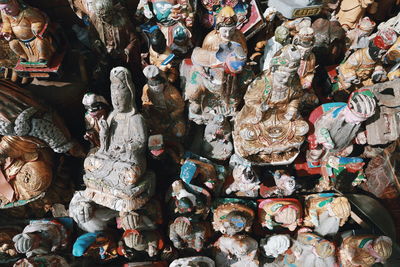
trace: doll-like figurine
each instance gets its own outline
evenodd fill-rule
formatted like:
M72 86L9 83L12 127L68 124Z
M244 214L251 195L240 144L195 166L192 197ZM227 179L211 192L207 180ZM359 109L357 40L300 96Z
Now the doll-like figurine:
M218 231L229 236L232 236L243 231L246 232L250 232L253 222L255 215L255 211L251 207L251 202L246 203L246 201L237 199L223 199L216 202L216 207L213 213L213 227L215 231Z
M386 72L382 66L382 57L395 42L397 38L396 32L391 29L386 29L379 32L369 43L368 47L356 51L347 58L347 60L338 67L339 90L353 91L356 88L371 85L374 83L385 81L387 79Z
M147 79L147 83L143 89L142 102L143 114L149 128L150 134L160 134L173 139L179 139L183 137L185 133L185 123L183 111L184 111L184 102L178 90L173 85L168 82L157 67L153 65L150 65L144 68L143 72Z
M259 200L258 211L259 209L258 215L259 215L258 219L262 226L266 227L270 230L274 229L278 226L285 228L287 228L291 231L295 230L297 226L301 225L303 213L302 211L302 207L299 201L295 199L283 199L276 198L272 199Z
M339 255L342 267L371 267L376 263L380 263L384 264L387 259L391 256L392 252L392 241L389 237L385 236L361 235L351 235L344 238L341 246L339 251Z
M265 71L270 69L271 60L278 51L279 50L284 46L288 44L290 40L290 34L289 29L283 26L279 26L275 29L274 36L269 39L265 46L264 50L264 54L261 59L260 66L261 71Z
M95 261L107 261L115 258L118 256L117 249L117 245L115 240L110 233L102 232L96 232L92 233L87 233L82 235L77 238L73 246L72 252L73 256L77 257L81 257L83 256L88 257Z
M247 55L247 50L248 52L245 36L240 30L236 28L237 22L237 17L234 10L230 6L226 6L221 9L217 15L216 22L215 30L211 31L205 38L202 45L202 48L213 51L218 51L220 44L231 42L236 42L240 44L243 49L245 54Z
M255 267L259 266L258 255L258 244L256 240L246 235L236 235L232 236L222 236L218 239L214 245L217 250L215 259L216 263L216 266L223 267L237 267L242 266L251 267Z
M215 262L211 259L207 257L203 256L194 256L192 257L180 258L173 261L169 266L170 267L184 267L189 266L198 267L202 266L203 267L215 267Z
M287 263L283 266L289 266L298 267L303 266L318 267L320 266L333 267L337 266L337 260L335 254L336 248L334 243L322 238L315 234L310 232L304 231L299 231L296 240L290 250L286 252L283 261L285 263Z
M285 196L289 196L293 194L296 188L296 184L295 177L290 175L286 172L282 170L277 170L273 173L273 176L276 186L271 187L261 192L260 193L263 198L266 198L274 196L282 197Z
M87 187L85 191L76 193L70 204L70 214L81 226L87 229L86 224L91 225L91 220L95 219L92 205L96 203L112 211L129 212L140 208L145 205L154 193L155 175L150 171L146 171L146 154L147 130L143 117L138 113L135 103L135 91L129 71L122 67L117 67L110 72L111 88L111 94L113 109L106 120L100 120L100 148L86 157L84 164L85 173L84 180Z
M1 0L0 5L1 14L3 25L1 34L9 43L10 47L20 58L21 62L46 66L50 61L56 49L55 49L52 37L48 34L49 20L47 16L39 10L25 4L21 4L19 0Z
M210 226L205 222L191 222L188 218L184 217L177 217L173 223L169 225L169 238L172 242L175 248L179 249L190 248L195 250L199 252L203 249L204 245L207 241L210 236Z
M67 247L68 243L69 236L72 229L72 221L67 221L71 218L64 218L64 221L54 220L32 220L29 225L25 227L22 233L17 235L13 237L14 244L16 249L19 253L24 253L28 257L36 255L43 255L63 249Z
M338 20L342 26L346 31L356 28L361 19L363 18L366 12L368 7L372 5L378 4L373 1L375 0L360 0L356 1L348 0L343 0L340 6L340 10L336 16Z
M102 119L106 119L108 115L110 107L109 103L103 96L92 93L86 93L82 99L82 103L86 109L85 120L86 128L86 132L84 138L90 142L92 147L100 147L99 133L100 129L99 122Z
M305 139L305 135L308 131L308 125L301 117L298 110L303 93L297 72L300 65L301 55L300 51L293 45L287 45L280 50L271 61L271 72L264 72L251 83L244 97L245 105L235 118L235 128L233 134L235 152L240 156L256 164L266 164L275 165L290 164L296 158L299 153L299 148Z
M327 235L336 234L341 226L343 226L348 219L350 215L351 209L350 204L346 197L341 197L333 193L322 193L310 195L305 198L305 204L306 206L305 211L304 226L311 227L315 227L315 232L323 236Z
M255 172L250 162L234 154L230 159L229 163L232 169L232 175L234 180L233 183L228 186L225 191L227 195L233 193L237 196L258 197L258 191L260 187L260 181L258 176Z
M207 158L223 161L229 159L233 152L233 146L231 138L231 127L229 122L225 119L223 115L219 114L214 116L213 120L206 125L204 133L203 148L204 153Z

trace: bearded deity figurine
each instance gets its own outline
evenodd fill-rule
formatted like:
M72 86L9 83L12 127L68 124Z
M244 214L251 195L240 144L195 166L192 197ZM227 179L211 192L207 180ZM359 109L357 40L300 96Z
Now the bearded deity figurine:
M376 102L371 91L367 89L361 89L352 93L348 103L331 103L322 105L313 111L310 116L310 121L314 126L314 133L308 137L309 149L307 152L307 159L308 165L312 168L327 164L336 169L344 163L357 163L358 160L351 162L345 159L340 160L338 157L346 157L352 152L352 142L356 137L360 136L359 132L362 122L371 117L375 112L375 108ZM330 178L330 171L322 173L322 178L318 186L319 191L330 190L335 185ZM361 138L357 138L362 143L366 143Z
M178 217L169 226L169 238L172 242L175 248L179 249L183 249L188 248L193 249L197 252L201 251L211 235L211 228L208 222L191 222L188 218L184 217Z
M250 232L253 222L255 215L255 203L251 201L246 200L225 198L226 199L218 199L214 202L213 219L213 226L214 230L230 236L243 232Z
M295 178L294 176L290 176L286 171L282 170L277 170L273 173L272 174L275 182L275 186L266 188L265 190L260 191L260 195L264 198L266 198L276 196L280 197L289 196L293 194L296 189L296 183Z
M82 99L82 103L86 109L85 120L86 132L83 139L90 141L92 147L100 147L99 133L100 129L99 122L102 119L106 119L108 115L110 107L109 103L103 96L92 93L86 93Z
M101 205L104 210L111 218L113 212L129 212L143 207L154 193L155 177L154 173L146 170L146 154L147 131L144 119L137 110L135 103L135 91L129 71L122 67L116 67L110 72L111 88L111 95L113 110L106 120L100 120L100 148L96 151L90 153L85 160L84 165L85 172L84 181L87 189L76 193L70 204L70 214L78 223L80 227L90 232L97 231L89 228L97 220L103 221L107 220L105 215L98 217L93 213L95 204Z
M102 232L96 232L94 233L87 233L82 235L77 238L73 246L72 251L73 256L80 257L84 256L90 258L95 261L107 261L115 258L118 256L117 249L117 244L113 237L110 233Z
M341 226L343 226L348 219L350 215L351 209L350 204L346 197L341 197L336 194L332 193L321 193L317 194L308 195L305 199L305 204L306 206L305 211L304 226L309 227L315 227L315 232L323 236L327 235L336 234Z
M289 29L283 26L279 26L275 29L274 36L269 39L266 44L264 50L264 54L261 58L260 65L260 70L263 71L269 70L270 68L271 61L275 54L284 46L288 44L289 44L291 37L290 39L290 34Z
M319 267L319 266L334 267L338 266L338 265L335 253L336 249L335 244L313 233L309 232L299 231L293 245L285 254L283 261L286 264L283 266L289 266L298 267L302 266Z
M203 256L192 256L194 257L190 257L180 258L175 260L168 266L171 267L185 267L189 266L198 267L215 267L215 262L211 259L207 257Z
M70 234L72 230L72 220L67 217L65 218L59 218L56 220L32 220L29 225L25 227L22 233L15 236L13 238L14 245L18 253L24 253L28 258L32 256L49 254L56 251L66 248L68 244Z
M384 264L387 259L391 256L393 244L391 239L386 236L360 235L351 235L344 238L339 251L340 262L343 267L371 267L376 263L380 263Z
M243 49L239 43L233 42L221 43L218 51L210 51L203 48L195 48L193 52L190 60L184 60L180 69L180 73L183 78L184 83L184 95L186 100L189 100L189 119L198 124L206 124L213 119L215 115L220 114L226 117L235 116L238 107L244 95L246 86L250 81L252 77L251 71L245 67L247 58Z
M272 199L262 199L258 200L258 216L259 221L263 227L267 227L269 230L273 230L279 226L284 228L288 228L290 231L294 231L297 227L301 225L303 213L301 203L296 199L274 198Z
M361 0L357 1L347 0L343 0L341 3L339 12L336 16L337 19L345 30L347 31L356 28L361 19L363 18L366 12L368 7L373 6L379 4L374 2L374 0Z
M345 90L348 92L361 87L384 81L387 79L386 72L382 66L382 57L395 42L397 38L396 32L391 29L384 29L386 30L379 31L376 36L369 43L368 47L359 49L349 56L344 63L338 66L338 72L339 90Z
M233 152L233 146L231 138L231 134L232 132L230 123L225 119L223 115L219 114L219 115L214 116L213 120L208 123L205 128L204 133L203 148L203 152L207 158L223 161L229 159Z
M235 118L235 128L233 134L235 152L240 156L255 164L268 165L276 165L291 164L299 153L299 148L305 139L305 135L308 131L308 124L303 120L299 114L298 109L303 92L302 91L297 72L300 64L301 56L300 52L294 45L287 45L280 50L271 61L271 72L264 72L251 83L244 97L245 105Z
M0 7L3 25L1 33L4 38L8 41L11 49L19 56L22 63L38 67L47 67L56 51L52 37L48 35L49 21L48 17L38 9L31 7L16 0L2 0L0 3Z
M248 50L247 48L246 39L244 35L240 30L236 28L237 22L237 17L233 8L229 6L226 6L221 9L217 15L216 22L215 30L208 33L203 42L202 47L204 49L214 51L218 51L220 44L231 42L235 42L240 44L244 51L245 55L247 55Z
M165 79L159 69L155 65L150 65L144 68L143 72L148 80L143 89L142 101L143 115L145 117L149 130L150 134L154 135L157 134L161 134L167 138L180 139L184 136L185 132L184 106L185 106L183 99L178 90Z
M228 236L224 235L219 238L214 245L216 248L216 254L215 258L216 266L221 267L238 267L242 266L251 267L259 267L258 254L258 242L254 239L246 235L240 235L238 234L233 236Z

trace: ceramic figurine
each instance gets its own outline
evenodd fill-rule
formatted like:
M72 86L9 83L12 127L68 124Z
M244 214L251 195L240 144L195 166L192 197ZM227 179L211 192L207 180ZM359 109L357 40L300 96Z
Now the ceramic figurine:
M100 129L99 122L102 119L106 119L108 115L110 107L109 103L103 96L92 93L86 93L82 99L82 103L86 109L85 120L86 132L84 138L90 142L92 147L100 147L99 133Z
M103 232L96 232L92 233L87 233L82 235L77 238L73 246L72 251L72 255L76 257L81 257L83 256L88 257L95 261L107 261L115 258L118 256L117 249L117 245L114 239L111 234Z
M85 172L84 181L87 187L85 191L76 193L70 204L70 214L80 225L87 229L85 225L89 226L94 217L92 204L96 203L108 209L123 212L129 212L143 207L154 193L155 177L153 172L146 170L146 154L147 131L144 119L137 110L135 103L135 91L129 71L122 67L117 67L110 72L111 88L111 94L113 109L106 120L102 119L100 123L100 148L86 157L84 165Z
M284 260L285 266L294 266L298 267L303 266L317 267L321 266L332 267L338 266L338 265L335 253L336 249L334 243L322 238L315 234L310 232L299 232L296 239L293 245L287 253L285 253Z
M24 228L23 232L13 237L14 245L18 253L24 253L28 257L39 255L43 255L63 249L67 247L72 227L72 223L71 219L67 217L68 218L59 218L56 220L36 220L30 221L30 224Z
M319 15L322 10L322 1L308 0L287 0L283 1L273 0L268 3L268 7L273 7L285 17L291 19L299 17L312 16Z
M173 261L169 266L170 267L183 267L190 266L201 267L199 266L206 267L215 267L215 262L211 259L207 257L203 256L194 256L192 257L180 258Z
M289 164L296 158L299 153L299 148L305 139L305 135L308 131L308 125L301 117L298 112L302 91L297 72L300 65L301 55L299 50L294 45L287 45L280 50L271 61L271 72L264 72L251 83L244 97L245 105L235 118L235 128L233 134L235 152L240 156L255 164L270 165L278 165Z
M69 267L70 265L64 258L58 255L40 255L32 257L23 259L22 259L15 263L13 267L38 267L42 266L51 267Z
M56 51L52 37L48 34L49 20L47 16L38 9L31 7L16 0L2 0L0 3L0 7L3 25L1 33L4 38L8 41L11 49L19 56L22 63L27 64L47 67L51 60L53 55Z
M343 226L348 219L350 215L351 209L350 204L346 197L342 197L337 195L333 193L322 193L310 195L305 198L305 211L304 226L311 227L315 227L315 232L323 236L327 235L336 234L341 226Z
M204 245L208 240L207 240L210 236L210 226L205 222L191 222L188 218L184 217L178 217L169 226L169 238L172 242L175 248L179 249L190 248L195 250L199 252L203 249Z
M10 225L8 228L8 226L4 226L0 228L0 264L4 264L13 262L17 261L20 257L20 256L17 251L12 240L14 236L18 235L21 231L18 226L16 227Z
M368 17L365 17L361 19L356 28L353 29L346 32L346 45L348 50L345 54L349 55L356 50L368 47L369 43L369 37L376 25L377 24Z
M189 100L189 119L198 124L206 124L213 119L214 115L221 114L225 117L230 117L235 115L244 93L247 85L252 77L252 73L245 67L247 58L245 52L239 43L231 42L221 44L218 51L211 51L201 48L195 48L193 52L190 60L184 60L180 69L180 73L183 78L184 95L186 100Z
M255 216L255 212L252 206L253 202L237 199L218 199L214 204L215 207L213 211L213 227L215 231L218 231L229 236L232 236L243 231L246 232L250 232L253 222Z
M251 267L255 267L259 266L258 255L258 244L256 240L246 235L236 235L232 236L222 236L218 239L214 245L217 249L216 257L215 258L216 266L223 267L237 267L242 266Z
M279 50L284 46L288 44L290 40L290 34L289 29L283 26L279 26L275 29L274 36L269 39L265 46L264 50L264 54L262 58L261 59L260 66L261 71L265 71L270 69L271 60L278 51Z
M245 55L247 55L248 49L247 50L246 38L240 30L236 28L237 22L237 17L233 8L229 6L226 6L221 9L217 15L216 21L215 30L211 31L205 38L202 45L203 49L214 51L218 51L220 44L231 42L235 42L240 44L244 51Z
M259 200L258 211L259 221L262 226L266 227L270 230L274 230L278 226L282 227L287 228L291 231L295 230L297 226L301 225L302 219L303 214L302 207L299 201L295 199L276 198L272 199Z
M273 173L273 176L276 186L271 187L261 193L260 193L263 198L266 198L275 196L280 197L289 196L293 194L296 188L296 184L295 177L290 175L286 172L282 170L277 170Z
M250 162L234 154L230 159L230 165L232 169L232 175L234 180L233 183L228 186L225 191L228 195L232 193L237 196L258 197L258 191L260 187L260 181L258 176L255 172Z
M384 264L387 259L391 256L392 252L392 241L389 237L385 236L361 235L351 235L344 238L341 246L339 251L339 255L342 266L347 267L355 267L357 266L368 267L372 266L376 263L380 263Z
M298 70L298 74L300 78L300 82L304 90L305 89L310 89L311 87L314 76L316 63L316 59L314 54L312 51L315 40L314 34L314 30L310 27L302 27L293 39L293 43L300 52L301 54L301 59L300 66Z
M338 66L338 70L339 90L344 90L351 91L355 88L371 85L374 83L385 81L387 79L386 72L383 68L381 60L384 53L395 43L397 36L395 32L390 29L385 29L387 30L380 31L374 39L370 41L368 47L356 51L347 58L345 62Z
M233 146L231 138L231 132L232 132L230 124L224 117L223 115L219 114L214 117L206 126L204 131L203 150L204 155L208 158L223 161L229 159L233 152Z
M289 235L277 234L276 234L260 240L260 246L262 251L265 256L270 257L276 258L280 255L284 254L289 248L291 245L291 240Z
M158 68L152 64L144 68L143 72L148 80L143 89L142 102L143 115L145 118L151 134L162 134L168 138L179 139L183 137L185 133L184 104L182 97L177 89L167 81L165 79Z
M175 60L174 61L175 56L169 46L167 45L165 37L161 31L156 25L150 29L149 36L150 47L149 48L149 60L150 64L154 65L160 69L164 73L164 77L168 78L168 81L172 83L176 81L179 76L179 72L176 65Z
M363 18L366 12L368 7L375 4L374 0L361 0L356 2L349 0L343 0L341 3L339 12L336 16L338 20L342 26L346 31L356 28L361 19Z

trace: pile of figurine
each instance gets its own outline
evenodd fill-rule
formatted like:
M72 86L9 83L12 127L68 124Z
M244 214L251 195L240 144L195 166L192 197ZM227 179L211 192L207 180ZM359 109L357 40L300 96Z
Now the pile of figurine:
M366 267L389 261L397 241L395 237L360 214L369 207L357 204L352 196L359 195L380 201L399 199L400 129L400 18L398 0L339 0L335 1L269 0L267 5L256 0L221 1L159 0L64 0L82 22L69 29L63 28L28 0L0 0L0 266L91 266L164 267L168 266L267 267ZM38 79L62 79L61 69L71 48L77 45L83 50L81 60L91 60L85 88L81 88L85 117L74 119L85 121L85 137L73 135L61 115L26 88Z

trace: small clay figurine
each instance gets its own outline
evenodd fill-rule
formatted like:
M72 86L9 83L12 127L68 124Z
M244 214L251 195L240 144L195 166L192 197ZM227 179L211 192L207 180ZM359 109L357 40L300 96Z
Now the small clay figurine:
M373 2L375 1L373 0L361 0L355 1L347 0L343 0L340 6L340 10L336 16L338 20L342 26L346 31L356 28L356 27L360 21L364 16L368 7L371 5L378 4Z
M222 161L226 160L232 155L233 151L233 146L231 138L231 127L229 122L225 119L223 115L218 114L207 124L204 131L204 135L203 146L204 156L208 158Z
M244 51L246 56L248 51L245 37L241 31L236 28L237 22L237 17L233 8L229 6L226 6L221 9L217 15L216 22L215 30L211 31L205 38L202 45L203 49L214 51L218 51L221 44L229 42L236 42L240 44Z
M384 264L387 259L391 256L392 252L392 241L389 237L385 236L361 235L351 235L344 238L341 246L339 252L340 261L342 266L347 267L357 267L355 266L370 267L376 263L380 263Z
M195 250L199 252L203 249L204 245L208 240L207 240L210 236L210 226L205 222L191 222L188 218L184 217L177 217L173 223L169 225L169 238L172 242L175 248L179 249L190 248Z
M49 21L48 17L39 10L30 6L23 4L16 0L2 0L0 3L0 7L3 25L1 33L4 38L9 41L10 47L20 58L21 62L33 65L43 65L45 68L50 62L55 51L54 41L50 35L48 35Z
M262 58L261 57L260 67L261 71L265 71L270 69L270 64L271 60L278 51L279 50L284 46L288 44L290 40L290 34L289 29L283 26L279 26L275 29L274 36L269 39L265 46L264 50L264 54Z
M219 199L214 204L215 208L213 212L213 227L215 231L218 231L229 236L232 236L243 231L246 232L250 232L253 222L255 215L255 211L251 207L253 202L237 199Z
M60 217L58 220L32 220L29 225L25 227L22 233L13 237L13 241L17 252L26 254L27 257L38 255L43 255L63 249L67 247L70 233L72 229L72 222L70 218L63 218L61 221Z
M270 257L276 258L280 255L284 254L289 248L291 245L291 240L289 235L277 234L264 238L260 240L260 245L262 252L265 256Z
M215 262L211 259L207 257L203 256L194 256L192 257L180 258L173 261L169 266L170 267L184 267L189 266L198 267L202 266L203 267L215 267Z
M322 193L310 195L305 198L305 204L306 206L305 211L304 226L311 227L315 227L315 232L323 236L327 235L336 234L341 226L343 226L348 219L350 215L351 209L350 204L346 197L342 197L337 195L333 193Z
M352 91L356 88L364 86L372 85L373 83L385 81L387 79L386 72L383 68L381 60L383 55L395 43L397 36L395 32L391 29L386 29L379 32L369 43L368 47L356 51L347 58L347 60L338 67L339 90L343 90Z
M278 226L284 227L289 229L290 231L294 231L298 225L301 225L303 213L302 211L302 207L299 201L295 199L275 198L271 199L259 200L258 211L258 219L262 226L266 227L270 230L274 230Z
M91 143L92 147L100 147L99 133L100 129L99 122L102 119L106 119L108 115L110 107L109 103L103 96L92 93L86 93L82 100L82 104L85 106L86 112L85 116L86 132L84 136L85 140L87 140Z
M294 45L287 45L280 50L271 61L271 72L264 72L251 83L244 97L245 105L235 118L235 124L233 136L235 151L238 155L250 161L255 164L265 164L274 165L291 164L299 153L299 148L305 139L305 135L308 131L308 125L300 116L298 110L302 95L302 91L297 72L300 64L301 56L300 52Z
M237 196L258 197L258 191L260 187L260 181L258 176L255 172L250 162L234 154L230 159L230 165L232 169L233 167L232 174L234 180L233 183L228 186L225 191L227 195L233 193Z
M280 197L292 195L296 188L296 184L295 177L293 176L288 175L286 171L280 170L276 170L273 174L273 176L276 186L270 188L262 193L262 197L265 198L276 196Z
M88 257L95 261L107 261L117 257L118 256L117 249L117 245L114 239L111 234L103 232L96 232L92 233L87 233L82 235L77 238L73 246L72 251L73 256L78 257Z
M142 101L143 115L145 118L151 134L162 134L168 138L179 139L183 137L185 133L185 123L183 111L184 111L184 102L178 90L165 79L158 68L152 64L144 68L143 72L147 79L147 83L143 89Z
M255 267L259 266L258 255L258 244L256 240L246 235L236 235L232 236L222 236L218 239L214 245L217 249L215 260L216 262L216 266L223 267L237 267L242 266L251 267Z

